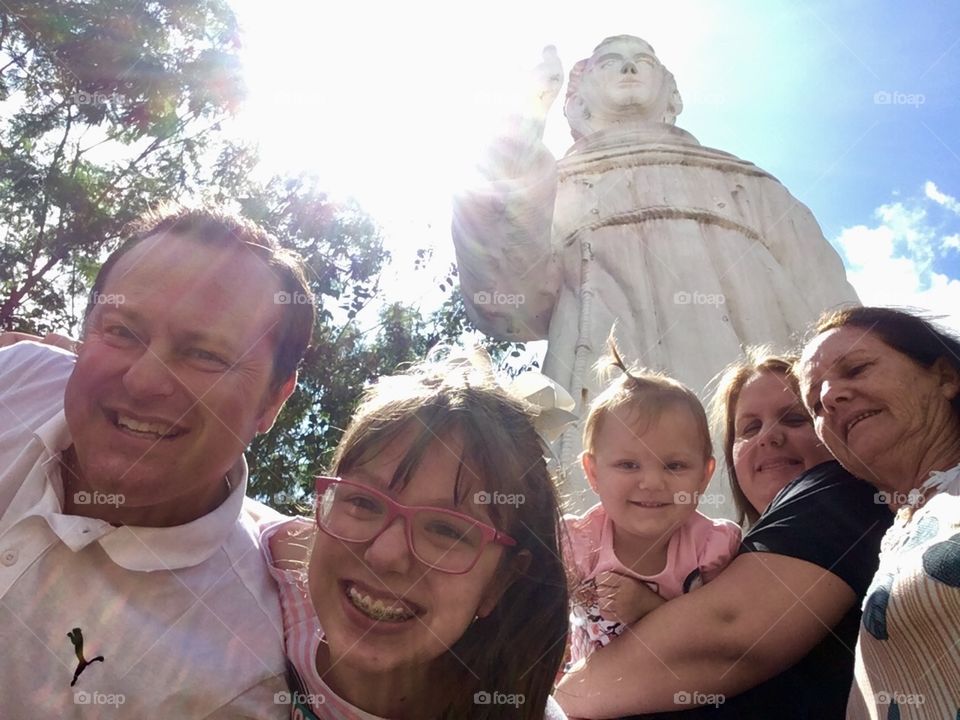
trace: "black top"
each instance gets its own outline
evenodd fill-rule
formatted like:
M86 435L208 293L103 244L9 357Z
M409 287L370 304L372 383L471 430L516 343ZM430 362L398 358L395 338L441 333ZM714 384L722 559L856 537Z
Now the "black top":
M786 671L716 707L710 706L679 712L639 715L634 718L673 720L699 718L722 718L796 720L843 720L851 685L862 600L878 565L881 538L893 520L887 506L876 502L874 488L849 474L835 460L813 467L781 490L766 511L744 537L739 553L766 552L801 559L825 568L848 584L857 596L854 605L826 637L806 656ZM779 628L773 632L785 632L788 628Z

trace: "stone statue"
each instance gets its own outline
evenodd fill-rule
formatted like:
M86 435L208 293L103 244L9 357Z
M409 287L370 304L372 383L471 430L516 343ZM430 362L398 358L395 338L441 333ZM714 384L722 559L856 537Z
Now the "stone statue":
M494 146L480 167L484 181L454 198L453 231L462 290L469 316L486 334L515 341L549 340L543 370L576 398L578 415L600 389L592 367L605 350L605 341L613 326L622 352L649 368L665 370L704 396L707 383L748 344L786 344L825 308L858 301L838 255L824 237L813 215L770 174L728 153L702 146L691 134L673 125L683 106L673 75L659 62L652 47L640 38L624 35L605 39L588 59L578 62L570 73L565 110L575 143L558 162L541 142L546 114L564 79L556 51L547 47L539 73L541 83L530 111ZM567 474L567 490L576 504L590 503L579 467L580 427L571 427L562 435L556 452ZM731 507L703 508L709 514L733 514Z

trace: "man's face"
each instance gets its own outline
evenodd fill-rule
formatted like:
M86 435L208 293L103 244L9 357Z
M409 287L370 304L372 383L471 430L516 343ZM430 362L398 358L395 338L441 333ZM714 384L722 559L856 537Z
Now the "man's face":
M73 443L79 477L67 477L68 485L123 495L123 511L145 524L168 525L191 520L224 498L225 475L258 431L267 431L293 385L272 393L270 388L274 346L282 306L273 301L279 283L261 260L243 246L229 247L204 244L187 235L148 238L125 254L112 269L89 317L85 339L65 392L65 412Z
M604 113L639 112L652 108L662 93L664 81L664 71L649 45L639 40L619 39L600 46L595 52L582 78L580 92L584 101L592 111Z

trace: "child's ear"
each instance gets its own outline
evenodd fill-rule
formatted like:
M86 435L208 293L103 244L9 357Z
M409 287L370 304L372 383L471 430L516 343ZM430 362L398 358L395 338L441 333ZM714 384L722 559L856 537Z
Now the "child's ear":
M581 453L581 461L584 472L588 481L588 483L594 492L598 492L598 484L596 474L596 459L594 454L585 451Z
M700 487L700 492L702 493L708 485L716 468L716 462L715 458L711 456L705 464L703 481Z
M523 550L515 555L507 567L495 574L488 584L476 612L477 617L485 618L493 611L504 594L517 578L526 573L531 561L531 553L527 550Z

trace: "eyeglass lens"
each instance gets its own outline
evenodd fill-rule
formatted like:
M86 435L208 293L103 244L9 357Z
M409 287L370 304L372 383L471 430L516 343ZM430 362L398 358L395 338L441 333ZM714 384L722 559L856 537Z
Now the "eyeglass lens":
M465 570L473 564L483 547L483 532L478 521L473 521L440 510L418 509L413 514L409 535L413 538L413 552L423 562L438 569L456 572ZM354 542L365 542L374 538L383 530L390 518L389 506L381 497L360 487L343 483L335 483L328 487L321 498L318 507L318 521L327 532L341 539Z

